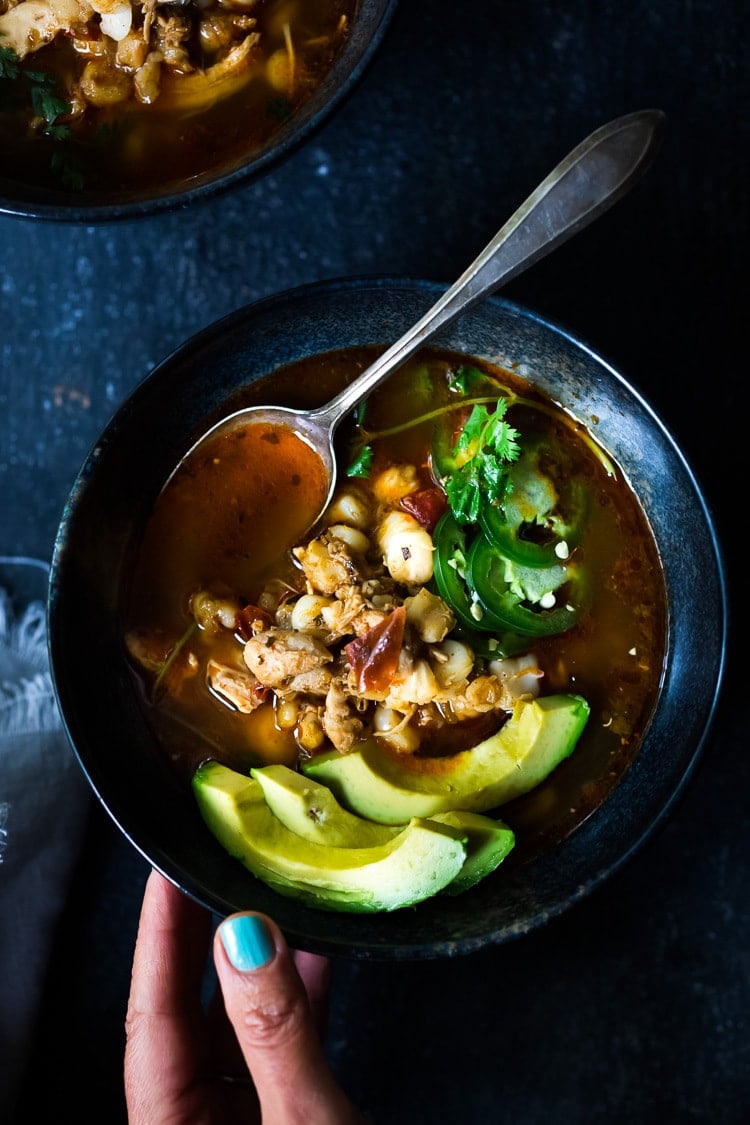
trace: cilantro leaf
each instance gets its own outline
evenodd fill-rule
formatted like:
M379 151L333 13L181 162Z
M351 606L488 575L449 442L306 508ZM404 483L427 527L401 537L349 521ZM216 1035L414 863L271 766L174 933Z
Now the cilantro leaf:
M0 47L0 104L4 110L32 115L44 122L44 127L38 130L38 135L48 138L54 142L65 142L71 135L70 125L59 123L59 119L72 112L71 104L58 95L57 78L50 72L23 68L15 51L7 47ZM67 188L80 189L83 185L83 175L80 161L64 148L55 148L50 160L51 169Z
M14 80L18 78L20 72L19 61L17 55L12 49L5 47L0 47L0 78Z
M43 118L49 127L53 125L58 117L63 115L70 111L70 104L57 97L45 86L32 85L30 93L31 104L35 115Z
M371 445L364 446L359 454L349 466L346 471L347 477L368 477L372 466L373 453Z
M519 457L518 431L503 420L508 406L504 399L499 399L492 414L482 405L475 405L465 423L454 447L453 454L458 466L445 481L446 496L454 516L460 524L477 523L482 503L492 502L502 505L511 488L508 465Z
M455 370L450 370L447 375L449 388L464 394L477 384L481 382L486 378L481 371L475 367L467 365L462 365Z
M44 131L45 135L55 140L64 140L71 136L71 131L70 126L66 125L51 124L47 126Z

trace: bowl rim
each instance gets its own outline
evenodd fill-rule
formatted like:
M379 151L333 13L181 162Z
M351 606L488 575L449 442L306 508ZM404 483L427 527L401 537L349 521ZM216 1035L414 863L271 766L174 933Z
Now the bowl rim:
M227 171L217 170L193 177L163 193L152 187L144 193L107 193L105 203L67 201L60 198L63 194L30 188L31 198L22 198L27 186L0 174L0 214L25 220L61 224L111 224L148 218L159 214L179 212L207 202L261 178L299 150L321 129L352 95L372 63L389 29L400 0L369 0L374 10L363 9L363 0L357 0L355 30L329 72L307 101L290 117L288 127L279 131L248 161Z
M48 607L48 637L52 675L63 721L71 746L91 786L112 820L144 858L189 896L220 915L231 909L265 909L276 915L291 944L308 951L352 959L407 960L449 957L504 943L538 928L582 899L623 867L662 825L686 790L711 730L724 679L728 624L726 574L722 550L711 513L696 477L668 428L633 384L581 339L549 318L504 298L491 296L466 315L470 318L491 315L548 335L610 380L638 409L672 460L682 486L693 500L705 551L701 568L707 577L710 618L704 625L712 645L710 674L689 753L665 749L673 758L656 766L656 777L644 788L645 752L652 730L645 731L642 748L606 800L571 835L553 847L552 854L580 869L582 849L587 845L596 849L597 863L589 870L585 853L584 873L562 896L548 890L551 852L538 867L547 883L536 895L528 894L524 918L491 932L429 938L429 914L434 904L424 904L427 925L424 936L377 943L360 941L350 934L334 937L322 933L314 918L324 913L261 891L261 905L240 907L201 886L199 878L179 869L158 843L136 839L131 820L111 792L111 779L102 776L98 759L81 736L80 715L70 694L61 590L71 566L71 539L99 465L164 379L174 378L182 363L202 359L216 347L281 312L289 312L301 305L341 301L411 298L428 306L448 287L438 282L382 276L359 276L309 283L253 302L213 322L184 342L152 370L123 402L86 459L68 499L55 543L50 576ZM623 822L625 843L612 837ZM333 914L334 919L384 917ZM344 920L340 928L346 932L355 928ZM683 670L675 666L671 674L679 676Z

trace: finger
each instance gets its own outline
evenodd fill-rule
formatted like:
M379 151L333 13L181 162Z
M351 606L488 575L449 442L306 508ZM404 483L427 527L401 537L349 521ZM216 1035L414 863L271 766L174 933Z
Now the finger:
M304 984L281 932L273 922L264 916L249 913L230 916L219 926L214 942L214 956L226 1008L253 1079L261 1104L263 1120L279 1125L349 1125L363 1121L336 1082L326 1060ZM316 970L311 976L323 979L324 974Z
M294 951L293 960L305 987L318 1035L322 1040L326 1030L331 976L331 963L329 959L303 951Z
M136 942L126 1022L125 1082L130 1122L159 1123L163 1107L181 1099L205 1065L202 1031L204 1016L201 1005L201 985L207 952L210 944L211 916L156 872L152 872L147 880Z

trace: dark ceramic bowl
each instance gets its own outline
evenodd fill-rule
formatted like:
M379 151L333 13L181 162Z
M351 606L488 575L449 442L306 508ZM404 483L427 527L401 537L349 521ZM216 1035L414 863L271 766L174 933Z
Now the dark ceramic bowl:
M425 282L359 279L308 286L242 309L199 334L162 363L123 404L84 464L65 509L55 547L49 596L49 632L52 667L64 723L82 768L106 810L146 860L196 900L220 914L242 909L259 909L275 917L294 946L327 954L374 959L440 957L469 952L525 934L582 899L625 863L666 816L691 774L709 729L724 669L726 602L721 554L701 490L668 430L628 382L579 340L530 312L500 299L487 300L444 331L435 343L471 355L523 365L533 382L581 419L597 418L597 436L624 469L648 516L664 566L668 600L668 639L663 678L656 706L636 757L616 785L573 834L526 862L499 871L462 896L433 898L416 908L369 916L326 913L282 897L254 878L208 836L188 787L165 763L141 709L124 659L120 615L121 586L129 557L153 501L177 461L237 389L299 358L345 346L391 343L426 311L442 289Z
M156 213L180 209L256 179L292 153L324 123L351 93L379 48L399 0L357 0L356 9L348 35L331 68L306 102L291 113L268 139L243 151L234 148L231 154L219 157L210 155L212 145L202 143L206 162L205 167L196 167L187 175L167 177L169 164L160 182L142 187L129 186L123 182L119 186L60 188L16 175L6 152L0 172L0 212L25 218L92 223L146 217ZM140 115L145 122L151 107L147 107ZM200 126L200 116L192 118Z

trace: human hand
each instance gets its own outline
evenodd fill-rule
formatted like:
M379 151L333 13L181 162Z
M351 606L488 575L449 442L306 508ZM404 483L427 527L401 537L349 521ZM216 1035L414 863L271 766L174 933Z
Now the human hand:
M363 1125L364 1120L337 1083L325 1058L320 1035L325 1015L330 964L323 956L290 951L277 925L265 916L250 913L234 914L221 923L214 937L213 956L220 986L207 1011L202 1004L201 992L212 927L211 915L154 871L146 885L135 950L126 1025L125 1088L129 1125L171 1125L231 1122L240 1125Z

